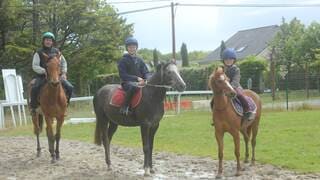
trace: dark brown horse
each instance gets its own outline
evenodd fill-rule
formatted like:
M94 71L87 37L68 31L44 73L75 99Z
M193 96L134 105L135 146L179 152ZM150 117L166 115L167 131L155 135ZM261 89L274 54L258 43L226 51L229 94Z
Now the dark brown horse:
M144 165L145 175L149 175L154 172L152 168L152 154L154 137L159 126L159 123L163 116L164 112L164 104L163 102L166 95L166 87L170 86L179 91L183 91L186 86L177 69L176 65L172 63L158 65L157 70L148 81L145 87L142 88L142 98L139 105L136 107L131 115L125 116L119 113L119 108L114 106L110 105L111 98L116 89L120 87L120 85L106 85L98 90L98 91L94 97L93 103L96 116L95 143L100 146L102 142L105 150L105 158L109 170L111 165L110 158L110 144L112 137L116 130L118 125L127 126L140 126L143 145L144 159Z
M43 54L46 62L47 81L45 85L41 89L39 97L40 107L37 109L35 114L32 114L32 119L34 127L34 132L37 138L37 156L40 156L41 150L39 139L39 135L42 129L43 121L43 115L46 122L46 130L48 139L49 149L52 158L51 162L53 163L60 158L59 151L59 144L61 133L61 128L63 124L66 111L67 107L67 101L66 96L64 90L60 81L60 54L54 57L49 58L46 54ZM56 134L54 135L53 129L53 125L54 117L57 121L56 128ZM53 146L56 144L56 147Z
M213 106L213 118L215 129L215 135L218 146L219 167L217 177L219 179L222 175L223 169L222 165L223 155L223 138L225 132L229 132L232 136L234 141L235 149L234 153L236 157L237 163L237 169L236 176L240 175L240 171L241 169L239 157L240 157L240 137L239 130L242 133L245 141L245 162L248 162L249 155L248 150L248 143L252 134L251 144L252 146L252 164L256 163L255 162L255 152L256 138L258 131L259 124L261 113L261 102L259 96L251 90L244 90L244 94L252 98L255 103L257 107L255 119L249 122L246 120L241 124L241 117L235 111L231 103L230 98L235 96L236 92L231 86L227 77L224 72L223 68L219 67L214 71L210 77L209 82L209 86L212 90L214 95L213 98L214 105Z

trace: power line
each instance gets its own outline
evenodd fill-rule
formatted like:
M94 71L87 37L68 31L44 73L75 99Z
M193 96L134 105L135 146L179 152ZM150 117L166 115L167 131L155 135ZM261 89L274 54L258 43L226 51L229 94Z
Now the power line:
M284 7L282 8L291 7L320 7L320 4L314 3L316 4L191 4L177 3L178 6L190 6L207 7Z
M170 7L170 5L166 5L162 6L152 7L151 8L139 9L130 11L120 12L116 14L121 15L127 14L140 12L154 10L154 9L158 9Z
M170 2L173 0L142 0L140 1L127 1L113 2L107 2L107 4L126 4L141 3L147 3L162 2Z

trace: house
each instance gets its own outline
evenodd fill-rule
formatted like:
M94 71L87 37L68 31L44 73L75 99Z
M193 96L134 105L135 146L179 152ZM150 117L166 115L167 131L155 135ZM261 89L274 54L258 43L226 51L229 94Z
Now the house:
M269 58L270 50L268 47L270 42L275 36L280 29L281 28L277 25L270 25L272 26L268 26L251 29L243 30L239 31L231 37L225 42L226 47L233 48L236 50L238 59L242 59L250 55L259 56L266 58ZM202 61L199 62L199 64L209 64L215 61L220 60L220 46L219 46Z

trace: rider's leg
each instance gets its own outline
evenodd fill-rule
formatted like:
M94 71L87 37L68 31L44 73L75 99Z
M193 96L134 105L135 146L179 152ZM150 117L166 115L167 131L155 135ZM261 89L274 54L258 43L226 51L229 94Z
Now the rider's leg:
M31 109L31 113L35 113L36 108L37 108L39 103L38 100L38 95L39 97L41 87L45 84L45 77L39 76L35 78L35 81L33 85L32 84L31 93L30 103Z
M65 90L67 97L67 102L69 105L70 99L72 96L74 86L73 88L73 86L68 80L62 79L61 81L62 85Z
M124 102L121 108L120 109L120 113L124 115L127 115L131 113L130 108L130 104L131 100L135 93L137 89L138 88L130 84L125 84L127 85L123 85L124 90L126 91L125 98Z
M236 92L237 92L237 96L241 103L242 104L244 113L243 114L243 119L250 120L251 120L252 114L253 113L249 111L249 103L245 97L241 88L235 88Z

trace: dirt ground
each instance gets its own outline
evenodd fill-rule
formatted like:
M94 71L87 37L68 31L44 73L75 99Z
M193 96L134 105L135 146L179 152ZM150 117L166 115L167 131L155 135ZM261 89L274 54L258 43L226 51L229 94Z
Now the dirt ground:
M94 179L144 179L148 180L169 179L215 179L215 173L217 169L217 161L210 158L202 158L163 152L155 152L153 156L155 174L149 177L144 177L143 164L143 154L142 149L129 148L111 145L111 154L112 170L108 172L104 159L104 152L103 147L88 143L62 139L60 149L61 160L54 164L50 164L50 157L46 138L41 138L42 152L41 157L36 158L36 142L35 138L27 137L0 137L0 180L18 180L22 179L33 180L51 180L60 179L71 180ZM234 177L235 171L235 161L224 161L224 175L223 179L241 179L245 180L254 179L268 179L272 180L279 179L320 179L320 174L300 174L287 170L278 168L271 165L264 165L257 163L254 167L247 164L244 165L245 169L240 177Z

